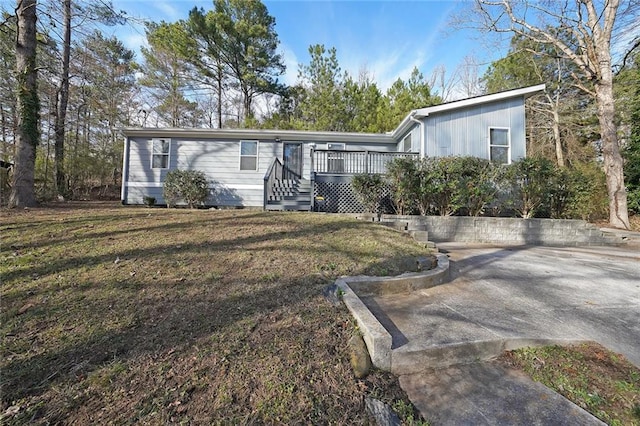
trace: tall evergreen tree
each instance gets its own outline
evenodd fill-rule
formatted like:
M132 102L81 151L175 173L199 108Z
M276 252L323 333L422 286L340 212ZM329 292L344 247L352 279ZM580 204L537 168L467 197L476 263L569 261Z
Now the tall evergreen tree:
M69 165L71 181L76 183L70 187L73 192L86 191L88 186L96 186L105 189L111 186L117 186L117 181L121 175L122 142L116 129L130 125L133 111L137 110L134 100L135 90L135 71L137 67L133 59L135 53L125 47L121 41L114 37L105 37L101 32L97 31L84 39L72 55L78 59L73 63L72 72L76 75L74 92L81 95L81 99L73 100L82 106L83 114L79 119L83 121L80 126L84 136L73 149L77 156Z
M188 24L190 31L196 42L198 54L189 53L188 57L214 84L218 101L218 126L223 127L223 95L228 94L228 87L233 92L239 93L240 109L235 116L239 123L253 118L254 113L252 105L255 98L263 93L278 93L281 89L276 80L285 70L282 57L276 52L279 42L275 27L275 20L260 0L214 0L214 10L206 12L202 9L195 8L190 13ZM234 104L236 99L230 99Z
M220 27L222 31L223 51L223 56L234 77L237 87L241 94L243 111L241 115L244 120L252 118L254 114L252 106L255 97L264 93L277 93L280 89L276 78L284 73L285 69L282 57L276 51L279 41L275 28L275 18L270 15L265 5L259 0L214 0L215 12L219 17Z
M422 108L438 104L442 102L442 98L431 94L431 87L417 67L414 67L410 76L406 82L399 77L386 92L386 103L385 126L387 131L393 130L410 111L418 108Z
M150 89L153 106L152 110L158 115L161 125L173 127L192 126L196 112L197 104L187 99L185 93L189 87L188 79L191 68L184 58L184 52L195 47L188 35L184 22L168 23L147 23L146 37L149 47L141 47L141 53L144 60L141 69L143 76L139 80L140 84Z
M300 64L298 78L305 91L300 104L301 113L305 128L312 130L346 131L347 118L342 96L346 75L339 66L336 49L332 47L327 51L323 45L313 45L309 47L310 61L308 65Z

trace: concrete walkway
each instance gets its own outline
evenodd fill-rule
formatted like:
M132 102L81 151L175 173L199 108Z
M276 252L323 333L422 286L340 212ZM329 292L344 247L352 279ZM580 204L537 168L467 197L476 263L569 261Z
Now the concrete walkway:
M400 382L414 403L433 424L599 424L597 420L545 388L488 362L477 362L495 357L503 350L534 344L594 340L615 351L623 354L633 363L640 366L640 251L634 248L597 247L585 248L518 247L493 247L455 243L439 244L439 249L450 256L452 283L403 295L364 297L363 301L392 335L392 371L400 376Z

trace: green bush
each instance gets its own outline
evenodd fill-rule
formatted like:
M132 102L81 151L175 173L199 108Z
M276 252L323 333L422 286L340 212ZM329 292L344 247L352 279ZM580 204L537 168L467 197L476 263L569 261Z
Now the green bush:
M632 130L631 140L626 146L622 152L624 159L624 175L627 192L628 209L640 215L640 123L634 123L634 130ZM636 114L640 117L640 111Z
M539 213L548 212L550 208L551 196L554 187L555 173L555 166L548 159L542 158L526 158L515 162L505 168L504 177L508 192L505 202L507 206L511 208L520 216L524 218L531 218L535 216Z
M163 195L168 207L175 206L178 202L182 201L187 204L190 208L194 208L198 205L202 205L210 193L209 186L204 172L195 170L174 170L167 173L163 187Z
M395 207L398 214L410 214L416 207L416 203L419 198L419 162L410 158L396 158L387 164L387 176L392 186L392 196Z
M486 207L496 199L497 195L497 189L496 182L498 178L499 169L492 163L488 160L475 157L466 156L458 158L460 173L458 177L458 183L453 203L455 205L467 215L476 217L483 213Z
M361 203L364 205L368 212L377 214L381 213L381 201L385 195L386 183L382 175L378 174L358 174L353 177L351 183L354 190Z
M627 192L628 206L628 210L635 212L636 214L640 214L640 187L637 187Z
M396 159L388 165L388 175L392 185L392 196L399 214L408 214L417 209L421 215L434 214L446 215L461 214L479 217L490 204L497 211L512 211L524 218L538 217L573 218L593 221L607 216L608 203L604 172L595 164L578 164L570 168L559 168L549 160L542 158L528 158L517 161L508 166L493 165L490 161L474 157L432 157L420 160L410 159ZM640 191L628 193L630 209L640 208ZM371 188L376 186L368 181Z
M458 157L437 157L435 158L428 158L423 161L423 166L421 170L421 180L420 191L423 196L430 194L430 199L432 207L442 216L448 216L453 214L461 207L456 201L461 201L457 195L459 187L459 179L462 174L461 163Z
M577 164L568 170L569 180L571 188L571 195L566 212L562 217L581 219L591 221L608 217L608 195L604 171L596 163L584 163Z

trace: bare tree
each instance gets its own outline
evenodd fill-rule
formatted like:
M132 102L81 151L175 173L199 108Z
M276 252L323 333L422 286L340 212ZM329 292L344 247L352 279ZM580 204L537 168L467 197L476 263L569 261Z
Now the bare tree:
M484 30L500 33L512 33L542 44L552 45L565 57L577 65L581 71L581 75L574 74L574 84L595 99L597 107L607 186L609 198L610 224L615 227L629 229L629 223L626 192L623 171L623 161L617 136L613 90L613 76L611 46L616 19L621 12L620 7L620 0L610 0L602 2L595 0L540 1L535 0L475 0L476 9ZM562 38L557 35L564 32L570 34L569 38ZM561 31L551 31L552 27Z
M37 205L34 190L34 177L36 146L39 140L39 100L37 88L36 45L37 36L36 31L36 0L18 0L16 9L17 23L16 52L17 108L18 112L17 119L16 150L15 163L12 188L9 201L9 207L25 207Z
M65 131L67 108L69 97L69 71L71 44L71 0L64 0L63 4L64 12L64 33L63 38L62 69L60 83L56 96L57 102L55 113L54 131L55 135L55 157L56 179L56 186L58 194L62 196L66 196L67 188L64 166L64 151Z
M461 64L459 64L456 73L459 77L459 89L464 97L467 98L477 96L481 94L482 90L478 73L479 65L480 65L477 59L472 55L466 55Z
M447 75L447 71L444 65L441 64L436 66L433 70L428 82L429 86L434 90L435 94L441 97L443 101L453 101L455 89L459 82L460 78L457 72Z

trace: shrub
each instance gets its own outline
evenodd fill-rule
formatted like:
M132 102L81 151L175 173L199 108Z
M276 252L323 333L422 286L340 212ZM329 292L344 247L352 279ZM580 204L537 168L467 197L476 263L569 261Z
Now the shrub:
M419 188L418 162L410 158L396 158L387 164L387 175L392 187L392 196L395 206L397 214L409 214L416 206L416 201L419 197L418 187Z
M361 203L364 205L368 212L379 214L381 211L381 201L386 194L386 183L382 175L376 174L358 174L353 177L351 183L354 190Z
M567 210L563 217L574 218L579 218L585 220L594 220L608 217L608 195L606 185L605 175L603 171L597 164L591 163L578 163L569 170L569 180L571 187L571 197L567 206Z
M555 167L550 161L544 158L525 158L513 163L506 168L505 173L505 177L509 192L507 200L508 205L514 209L521 217L526 218L534 217L538 213L549 209L550 198L553 190L553 184L555 172Z
M458 157L460 173L458 180L458 187L454 196L453 202L459 209L463 209L467 215L476 217L483 213L486 207L496 199L497 190L496 181L498 178L498 171L494 165L489 160L468 156L466 157Z
M431 203L441 216L448 216L454 214L460 207L455 201L460 199L457 197L458 183L458 179L461 173L459 157L440 157L436 158L430 158L423 162L424 165L423 170L424 174L421 177L421 194L431 194Z
M393 186L392 193L399 211L405 213L417 208L421 215L436 213L444 216L464 212L476 216L482 213L487 204L495 200L497 190L494 182L496 170L489 161L473 157L429 157L421 160L409 159L397 159L390 163L388 170Z
M202 205L210 193L209 186L204 172L195 170L174 170L167 173L163 187L163 195L168 207L174 206L180 201L185 202L190 208L194 208L198 205Z
M143 198L143 202L145 205L150 207L155 205L156 199L155 197L149 196L144 196Z

